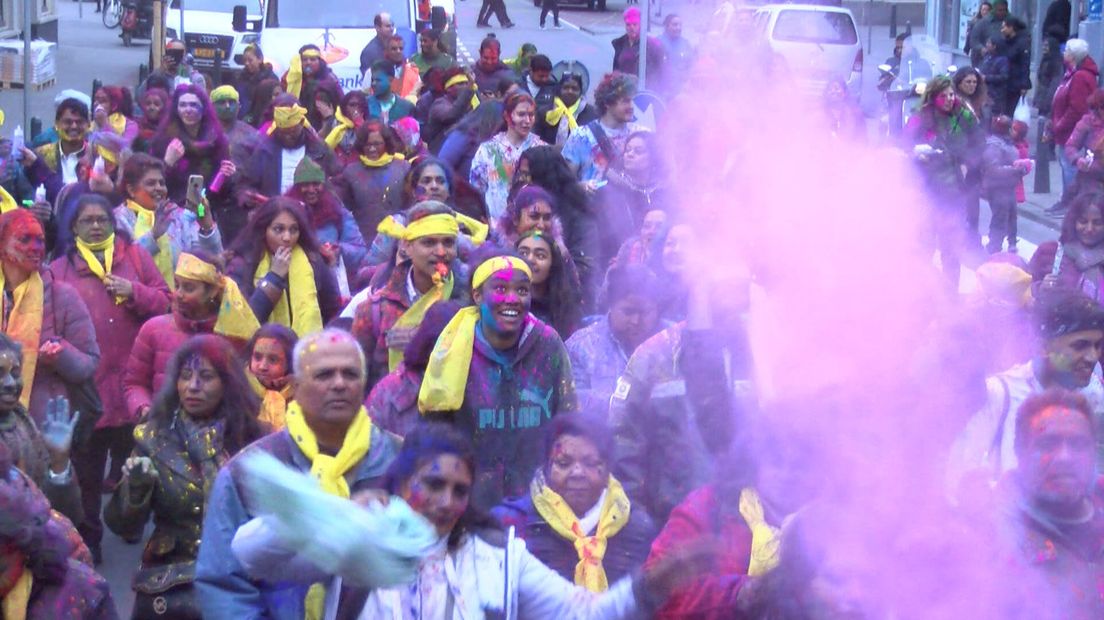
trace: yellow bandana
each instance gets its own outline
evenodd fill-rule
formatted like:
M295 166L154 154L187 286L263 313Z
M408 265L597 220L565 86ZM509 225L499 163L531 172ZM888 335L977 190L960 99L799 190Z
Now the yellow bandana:
M336 124L327 136L325 142L331 149L335 149L342 140L348 131L355 129L355 123L346 117L338 106L335 110L335 116Z
M278 391L267 389L247 367L245 373L250 384L254 391L262 400L261 410L258 419L269 426L274 431L279 431L286 427L286 411L293 392L291 384Z
M107 162L114 164L118 164L118 157L116 153L103 145L96 145L96 151L99 156Z
M294 54L291 60L288 71L285 76L286 88L286 92L294 96L299 99L301 94L303 83L303 78L302 59L300 54Z
M458 74L449 79L445 84L444 87L446 89L456 85L471 82L467 75L463 74Z
M9 212L20 207L12 196L2 187L0 187L0 214Z
M128 118L120 113L116 112L108 115L108 122L114 133L121 136L125 133Z
M489 233L489 226L475 219L459 213L439 213L420 218L404 226L391 216L384 219L377 227L377 232L401 240L409 241L422 237L433 235L447 235L456 236L460 233L459 225L463 224L469 231L469 236L476 246L481 245L486 239Z
M170 239L168 234L164 234L155 241L159 251L153 258L155 263L170 289L175 291L175 285L173 277L174 264ZM155 224L155 212L146 208L132 200L127 200L126 205L136 216L133 233L136 240L151 232Z
M351 492L349 485L344 475L355 467L369 452L371 440L372 423L366 409L362 406L347 431L341 449L334 457L320 453L315 435L308 425L298 403L292 400L288 405L286 414L287 430L292 439L303 453L312 463L311 474L318 479L322 490L332 495L349 499ZM309 589L305 602L307 620L321 619L325 597L325 585L315 583Z
M210 99L212 103L224 100L231 100L236 102L240 100L239 93L233 86L224 84L211 91L210 95Z
M444 328L430 357L419 393L418 406L421 413L436 412L449 412L458 410L463 403L474 348L475 334L480 316L480 307L470 306L459 311ZM531 270L522 259L510 256L499 256L484 262L476 269L472 278L472 290L477 289L495 273L506 270L519 270L532 278Z
M93 244L86 243L77 236L76 241L76 247L78 252L87 264L90 271L104 282L112 269L115 238L114 232L108 238L101 242ZM127 298L115 296L115 304L123 304ZM96 256L95 252L102 252L104 258L102 264Z
M301 125L305 127L309 125L306 118L307 110L299 105L277 107L273 109L273 121L266 132L270 135L277 129L285 129Z
M360 162L365 166L371 168L377 168L386 166L393 162L396 159L401 160L405 160L405 155L401 153L392 154L386 153L377 159L371 159L362 155L359 158Z
M21 345L23 350L22 376L24 381L20 402L24 407L28 407L34 380L41 335L44 307L44 284L37 270L26 280L12 291L13 302L8 317L6 334ZM0 288L4 287L5 282L3 271L0 269ZM6 296L0 298L0 302L6 303Z
M549 126L554 127L558 126L562 118L566 115L569 131L575 131L578 127L575 115L583 98L581 98L573 105L569 107L558 97L554 97L554 107L546 113L545 120Z
M538 474L531 483L530 492L534 507L540 515L557 534L573 543L579 558L574 575L574 583L596 593L605 592L609 584L602 562L609 538L616 535L628 522L630 514L630 502L620 483L611 474L597 526L593 535L589 535L581 529L577 516L562 497L551 489L545 482L543 474Z
M323 324L316 286L314 270L306 253L297 245L292 249L288 281L288 286L274 306L268 322L278 323L292 329L300 337L322 329ZM255 284L259 283L270 270L272 255L267 251L259 263L255 273Z
M27 610L33 585L33 578L32 571L25 568L11 590L2 599L3 615L3 620L25 620L27 616Z
M778 565L781 540L781 529L772 526L766 522L762 505L757 491L749 487L742 489L739 500L739 511L752 533L751 549L748 575L752 577L763 575ZM788 516L783 526L790 520Z
M191 253L183 252L179 258L175 272L175 276L209 284L222 289L221 301L214 329L214 333L242 340L249 340L260 326L259 322L237 284L233 279L219 274L215 266L202 260Z

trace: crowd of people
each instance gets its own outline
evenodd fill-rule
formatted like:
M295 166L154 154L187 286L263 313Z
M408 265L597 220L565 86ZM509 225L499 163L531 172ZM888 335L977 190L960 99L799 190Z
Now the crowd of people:
M118 618L102 577L104 528L144 550L134 577L134 618L765 618L774 619L926 617L876 593L862 567L832 554L820 533L837 526L847 544L866 551L873 540L850 540L818 464L829 447L785 422L797 409L831 412L832 398L763 402L748 320L750 275L706 268L698 245L704 234L682 180L719 171L689 170L663 127L645 128L633 116L640 53L672 75L726 62L682 39L678 16L667 16L663 38L641 40L638 9L630 6L611 70L591 85L582 73L553 74L552 58L527 47L507 66L497 37L486 37L472 66L459 65L433 29L419 33L419 52L408 58L388 14L375 16L376 38L360 56L369 89L345 93L315 45L304 45L281 77L252 45L236 83L215 86L181 68L182 45L170 44L165 65L136 89L107 85L88 96L71 90L57 103L54 127L18 154L0 226L0 582L4 618ZM1053 137L1078 173L1061 236L1027 263L1016 258L1016 205L1029 164L1024 128L1010 117L1025 88L993 59L993 23L978 20L969 39L985 41L976 67L933 78L907 133L946 275L955 285L985 198L994 214L977 292L968 302L974 411L960 421L945 467L949 531L970 525L1009 585L984 601L994 613L956 617L1104 618L1104 504L1094 475L1104 455L1104 389L1099 366L1104 337L1104 196L1095 180L1104 105L1084 41L1064 42L1067 71L1053 96ZM250 467L260 453L313 478L323 492L372 511L409 509L437 543L417 551L412 583L363 580L383 565L325 531L296 531L257 507ZM817 124L826 138L863 142L866 126L840 82L828 83ZM1021 27L998 0L1004 47L1019 55ZM649 69L674 109L694 101ZM753 36L746 12L733 16L736 36ZM322 565L304 544L337 558Z

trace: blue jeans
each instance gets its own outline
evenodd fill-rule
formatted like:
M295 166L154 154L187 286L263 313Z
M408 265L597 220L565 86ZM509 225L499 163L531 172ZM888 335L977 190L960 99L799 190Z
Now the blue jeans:
M1056 145L1056 155L1062 171L1063 189L1060 203L1067 205L1073 199L1076 194L1076 179L1077 169L1075 163L1069 160L1066 156L1063 145Z

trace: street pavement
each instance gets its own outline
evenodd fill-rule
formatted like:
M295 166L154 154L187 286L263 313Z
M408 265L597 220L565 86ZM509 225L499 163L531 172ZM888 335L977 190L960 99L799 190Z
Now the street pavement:
M611 68L612 56L611 40L623 32L620 14L626 5L623 0L609 0L606 13L593 12L577 7L564 7L561 11L562 30L539 30L539 9L528 0L507 0L510 18L518 25L511 29L485 29L474 26L481 0L458 0L459 59L470 62L478 55L479 43L485 35L493 31L502 43L504 56L514 55L523 43L532 42L555 63L561 60L577 60L590 69L592 87ZM110 84L136 85L139 65L148 59L148 44L124 49L115 32L104 28L91 3L85 3L83 20L78 17L78 4L69 0L59 0L61 46L58 50L58 81L53 87L32 93L32 114L52 123L54 97L62 88L75 88L89 93L93 77ZM121 616L128 617L134 600L129 584L140 558L141 545L129 545L109 532L105 532L103 547L105 562L99 569L110 582ZM1056 238L1060 221L1042 212L1057 200L1059 192L1033 194L1033 174L1024 179L1028 189L1027 202L1020 207L1020 255L1028 260L1038 243ZM876 65L892 52L892 40L884 27L871 30L859 27L863 43L871 42L866 55L862 104L869 117L873 135L881 109L878 95L873 86L877 74ZM698 41L707 30L713 5L711 0L663 0L662 14L674 11L683 16L686 24L684 34L693 41ZM20 122L22 92L15 90L0 90L0 107L7 113L7 122L0 131L9 137ZM1052 189L1060 190L1060 173L1055 162L1051 167ZM962 290L971 290L974 282L972 273L965 269ZM988 208L983 206L981 230L988 230ZM652 19L652 34L660 33L662 17Z

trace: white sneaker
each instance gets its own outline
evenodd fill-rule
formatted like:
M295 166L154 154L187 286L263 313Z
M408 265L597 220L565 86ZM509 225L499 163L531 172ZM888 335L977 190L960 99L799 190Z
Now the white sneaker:
M555 24L557 25L554 25L554 29L558 30L562 30L563 28L563 26L559 24Z

